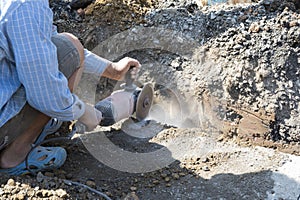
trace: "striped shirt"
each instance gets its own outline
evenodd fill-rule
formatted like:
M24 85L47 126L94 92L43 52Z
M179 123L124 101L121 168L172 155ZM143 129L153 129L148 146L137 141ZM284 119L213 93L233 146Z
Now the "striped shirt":
M54 34L52 25L53 21L53 14L49 6L48 0L1 0L0 5L0 110L0 127L4 125L8 120L17 115L27 102L33 107L51 117L54 117L64 121L68 121L80 118L83 114L85 110L84 103L74 94L68 89L68 82L66 78L58 69L58 65L56 49L55 45L51 41L51 36ZM101 75L110 62L94 54L85 49L85 71L91 73L97 73Z

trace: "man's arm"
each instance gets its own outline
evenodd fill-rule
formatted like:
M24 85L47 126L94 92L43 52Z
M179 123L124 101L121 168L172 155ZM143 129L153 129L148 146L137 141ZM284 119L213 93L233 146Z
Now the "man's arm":
M134 77L136 76L140 68L140 64L137 60L132 58L126 57L117 62L112 62L105 59L85 49L85 58L84 67L85 65L84 71L88 73L99 74L97 75L101 76L116 80L120 80L123 78L130 67L133 66L135 67L133 71L132 72Z

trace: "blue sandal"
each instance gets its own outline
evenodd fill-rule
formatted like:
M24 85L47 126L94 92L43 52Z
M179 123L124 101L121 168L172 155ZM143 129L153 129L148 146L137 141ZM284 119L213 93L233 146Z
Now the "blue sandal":
M58 147L48 147L36 146L38 147L33 147L32 151L28 155L25 161L24 161L15 167L11 168L4 169L0 169L0 173L5 173L11 175L22 175L32 173L36 173L40 171L44 171L56 169L62 166L66 160L67 154L64 148ZM33 146L38 145L49 135L55 133L59 129L63 122L56 119L57 118L52 118L45 126L43 130L36 140Z
M67 154L64 148L58 147L46 147L38 146L31 151L28 156L28 164L26 167L26 161L24 161L15 167L11 168L4 169L0 169L0 173L5 173L11 175L22 175L32 173L36 173L40 171L46 171L56 169L62 166L66 160Z
M44 140L48 135L53 134L60 128L63 122L55 118L52 118L45 126L43 130L36 140L34 144L38 144L43 141L44 141Z

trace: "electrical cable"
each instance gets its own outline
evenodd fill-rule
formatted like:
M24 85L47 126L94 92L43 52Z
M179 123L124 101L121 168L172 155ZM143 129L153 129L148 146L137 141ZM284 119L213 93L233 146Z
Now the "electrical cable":
M76 128L74 125L71 131L66 137L62 137L52 138L45 140L33 145L32 148L27 155L25 159L26 167L31 174L36 175L37 175L36 172L32 171L32 168L31 170L28 162L28 158L31 152L36 148L41 145L46 143L60 141L67 140L71 140L74 135L76 132ZM72 181L65 179L61 179L68 185L73 185L71 184L78 186L83 187L99 195L107 200L113 200L110 198L105 194L84 184L77 182Z
M86 188L87 189L101 196L107 200L113 200L110 198L105 194L101 192L86 185L81 183L68 180L64 179L63 178L64 183L68 185L73 185L71 184Z

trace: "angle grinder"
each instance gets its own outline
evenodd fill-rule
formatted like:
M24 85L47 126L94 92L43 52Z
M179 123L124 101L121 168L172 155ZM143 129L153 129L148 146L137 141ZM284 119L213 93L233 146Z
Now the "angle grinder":
M125 84L122 85L123 89L115 91L108 97L102 100L95 105L95 108L102 112L103 118L100 124L102 126L109 126L123 119L131 117L135 117L139 121L143 121L148 115L153 102L154 93L152 84L148 83L143 86L143 88L139 88L134 84L134 80L131 75L133 67L131 67L128 71L125 76Z

